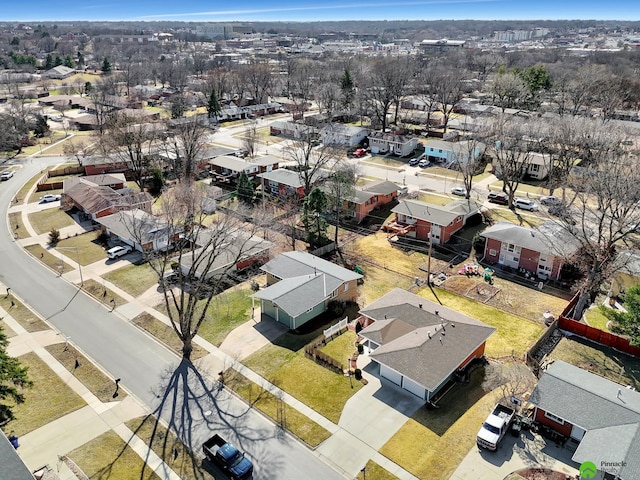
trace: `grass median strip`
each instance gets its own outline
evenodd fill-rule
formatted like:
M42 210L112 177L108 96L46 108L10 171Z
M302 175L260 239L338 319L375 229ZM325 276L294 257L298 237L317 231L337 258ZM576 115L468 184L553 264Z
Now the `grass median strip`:
M40 261L59 274L60 270L59 268L62 264L62 272L68 272L74 269L74 267L64 262L58 257L52 253L53 250L46 249L39 244L33 244L25 247L25 249L31 253L35 258L40 259Z
M87 279L89 280L84 280L82 289L89 294L105 305L116 308L129 302L108 288L93 279Z
M28 233L26 228L22 219L22 214L19 212L9 213L9 225L12 232L13 232L14 238L18 239L22 239L30 237L29 233Z
M101 401L106 403L114 400L113 395L115 388L114 380L110 378L106 375L72 346L66 343L60 343L47 346L46 349L52 355ZM128 395L123 390L119 390L117 401L123 400Z
M136 418L126 422L127 427L136 435L148 445L153 452L157 455L183 480L200 480L208 477L200 466L201 462L199 458L194 458L189 451L175 434L169 430L153 416L149 416Z
M5 295L0 296L0 307L1 307L28 332L35 332L49 329L49 326L38 317L21 302L12 295Z
M148 313L144 312L132 319L132 323L143 329L152 335L162 343L179 355L182 355L182 343L171 326L168 325L157 319ZM194 361L207 355L208 352L203 348L194 344L191 357Z
M104 480L161 480L156 473L147 468L144 460L132 449L113 431L109 431L67 454L68 457L78 465L89 478Z
M278 424L284 423L285 428L310 446L315 447L331 436L330 432L292 407L283 402L270 392L235 371L231 371L226 377L225 385L245 400L253 407L259 410Z
M30 432L86 405L83 399L77 394L57 375L49 367L37 354L31 352L19 357L20 363L28 368L28 376L33 383L33 387L25 390L25 402L14 406L13 411L16 419L3 426L3 432L14 432L15 435L20 436Z
M374 461L369 460L365 466L366 467L357 474L356 480L398 480L398 477L389 472Z

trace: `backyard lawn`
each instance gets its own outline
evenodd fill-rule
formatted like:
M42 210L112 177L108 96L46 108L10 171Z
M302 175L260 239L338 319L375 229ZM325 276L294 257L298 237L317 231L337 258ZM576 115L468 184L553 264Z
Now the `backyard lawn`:
M336 360L346 362L346 358L351 358L357 351L355 344L358 337L355 332L348 330L331 340L325 345L319 348L322 352L330 356Z
M57 247L61 247L60 252L73 261L78 261L79 254L80 265L85 266L97 261L106 259L106 255L105 250L100 243L96 241L97 232L88 232L86 233L62 239L58 242ZM71 250L66 249L71 247ZM74 250L76 247L78 250Z
M585 319L589 325L604 331L609 332L607 325L608 320L602 312L602 308L603 309L607 307L601 306L588 309L585 314Z
M535 228L549 219L539 216L534 216L522 210L515 210L515 212L505 207L499 207L493 206L483 215L487 218L490 218L494 223L501 222L506 222L526 227ZM522 219L522 223L520 223L520 219Z
M437 295L445 306L496 328L497 330L487 341L485 354L490 357L516 356L521 357L535 341L539 338L545 327L541 324L509 313L442 289L435 289ZM417 293L432 301L436 301L429 288L424 288Z
M25 402L14 406L13 411L16 419L3 426L4 433L13 432L17 436L24 435L84 406L85 402L56 374L35 353L31 352L19 357L20 363L28 368L28 376L33 383L33 387L25 391Z
M472 373L470 383L466 385L457 385L440 400L438 409L420 408L381 449L381 453L419 478L433 480L448 479L458 465L474 445L478 428L491 410L500 394L500 389L490 393L483 390L484 368L479 368Z
M110 430L66 455L78 465L89 478L103 480L161 480L156 474L146 467L145 462L114 432Z
M158 276L147 262L141 265L136 265L130 264L116 270L110 272L102 276L106 281L114 284L134 297L138 297L150 288L158 284Z
M264 347L252 355L244 362L246 366L255 371L269 381L333 422L338 423L344 405L349 398L362 387L361 382L352 382L355 388L351 388L348 379L341 374L335 373L305 357L304 350L304 345L322 333L321 328L305 335L297 335L293 333L286 333L278 338L270 345Z
M602 345L594 343L576 336L570 338L564 337L551 353L546 358L550 360L558 359L592 372L618 383L625 385L630 385L638 391L640 387L640 359L631 356Z
M37 234L49 233L53 228L60 229L74 224L73 218L68 214L59 208L48 208L44 210L32 213L28 215L28 219Z
M455 198L441 194L429 193L419 193L418 200L429 203L434 205L443 206L448 204L455 200Z

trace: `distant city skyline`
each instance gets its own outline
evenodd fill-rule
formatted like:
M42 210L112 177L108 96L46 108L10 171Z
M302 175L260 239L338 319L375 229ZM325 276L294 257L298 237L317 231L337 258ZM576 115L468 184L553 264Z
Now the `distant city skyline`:
M540 0L536 1L508 0L423 0L374 1L368 0L314 0L302 2L291 0L242 0L220 6L209 0L187 0L179 1L157 0L67 0L64 5L48 0L5 0L0 16L0 21L32 22L41 21L167 21L172 20L189 22L200 21L220 22L243 21L286 21L393 20L574 20L619 20L640 21L640 2L629 0L607 2L592 0Z

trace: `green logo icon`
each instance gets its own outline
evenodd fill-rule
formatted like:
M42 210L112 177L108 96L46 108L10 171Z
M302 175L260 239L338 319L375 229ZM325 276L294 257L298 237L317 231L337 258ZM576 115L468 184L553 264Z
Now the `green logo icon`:
M581 464L579 469L580 477L583 478L591 479L595 477L597 472L597 467L592 461L588 461Z

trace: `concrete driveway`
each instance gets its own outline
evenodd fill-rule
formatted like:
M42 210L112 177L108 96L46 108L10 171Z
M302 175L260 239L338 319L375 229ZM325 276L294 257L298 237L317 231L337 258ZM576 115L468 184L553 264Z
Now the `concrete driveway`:
M568 476L577 476L579 465L571 460L574 451L566 447L558 446L552 442L548 441L539 435L524 431L517 439L509 434L503 439L497 452L491 452L474 446L466 456L451 477L452 480L497 480L505 478L509 474L521 469L535 467L545 467L564 473Z

